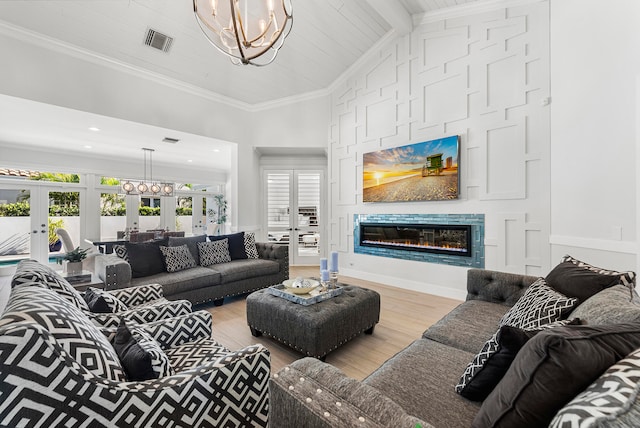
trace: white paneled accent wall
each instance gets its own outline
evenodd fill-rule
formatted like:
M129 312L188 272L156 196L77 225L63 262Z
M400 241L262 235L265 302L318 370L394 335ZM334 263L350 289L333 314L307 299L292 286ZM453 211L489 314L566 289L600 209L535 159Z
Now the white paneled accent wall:
M493 3L485 10L462 16L459 9L449 18L440 13L436 19L425 15L409 35L390 39L371 59L333 91L330 131L330 233L333 249L341 252L342 272L407 288L465 298L466 269L428 263L400 261L353 253L353 214L374 213L481 213L486 215L486 268L513 272L544 275L549 269L549 151L549 5L547 1L520 1L507 8ZM443 137L461 135L460 172L460 197L457 201L388 203L362 203L362 161L364 153Z

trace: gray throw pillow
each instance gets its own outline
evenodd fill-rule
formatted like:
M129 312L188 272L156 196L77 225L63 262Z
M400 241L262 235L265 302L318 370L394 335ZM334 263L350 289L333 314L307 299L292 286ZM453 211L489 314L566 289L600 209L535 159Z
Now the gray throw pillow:
M201 266L208 266L221 263L230 262L231 258L229 252L228 241L225 237L225 239L209 242L198 243L198 246L200 253Z
M571 314L572 317L579 317L586 324L611 324L635 322L640 322L640 298L637 293L633 291L633 299L630 298L629 288L624 285L618 285L606 289L594 295L578 306Z
M206 242L206 235L196 235L198 236L186 237L169 237L168 244L171 247L184 245L186 244L196 264L196 265L200 265L199 251L197 244L200 242Z

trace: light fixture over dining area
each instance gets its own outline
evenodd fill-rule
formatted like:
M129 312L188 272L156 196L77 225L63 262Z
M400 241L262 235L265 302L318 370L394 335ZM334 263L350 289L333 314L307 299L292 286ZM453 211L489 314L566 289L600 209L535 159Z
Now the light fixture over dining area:
M198 24L209 41L219 50L228 56L234 64L249 64L259 66L270 64L275 58L291 29L293 20L291 0L193 0L194 13Z
M143 180L127 179L120 179L122 193L129 195L156 196L174 196L175 183L159 182L153 180L153 165L152 156L155 149L145 148L141 148L144 152L144 167L143 165L144 176ZM147 158L148 156L149 173L149 180L147 180ZM134 184L137 180L138 184Z

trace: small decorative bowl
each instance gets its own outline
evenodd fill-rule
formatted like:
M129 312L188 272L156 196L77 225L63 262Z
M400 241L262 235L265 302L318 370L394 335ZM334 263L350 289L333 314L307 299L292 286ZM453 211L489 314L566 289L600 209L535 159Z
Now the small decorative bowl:
M319 286L319 282L315 280L311 279L295 278L297 279L290 279L283 281L283 285L291 292L298 295L307 294Z

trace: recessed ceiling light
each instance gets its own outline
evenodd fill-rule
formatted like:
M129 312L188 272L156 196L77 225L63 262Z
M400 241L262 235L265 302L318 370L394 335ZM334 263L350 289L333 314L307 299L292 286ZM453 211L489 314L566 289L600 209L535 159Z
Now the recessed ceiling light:
M100 128L94 127L89 127L88 129L91 131L96 132L100 131Z
M215 152L220 152L220 149L213 149L210 151Z
M187 160L187 162L192 163L193 161L194 160L191 159Z
M84 145L83 147L86 149L92 149L92 146L90 145Z

